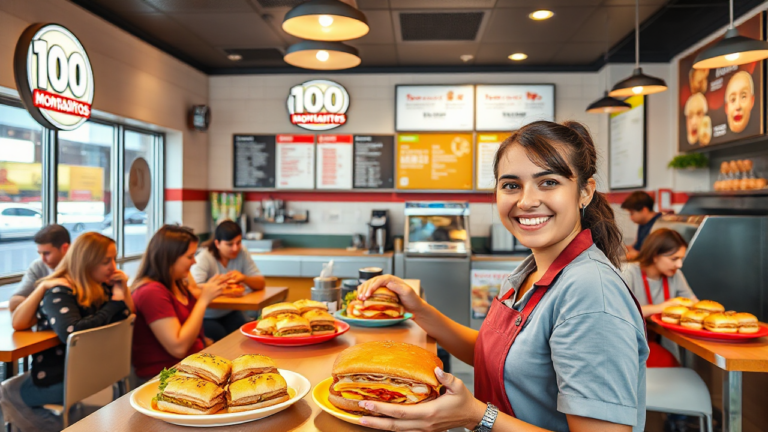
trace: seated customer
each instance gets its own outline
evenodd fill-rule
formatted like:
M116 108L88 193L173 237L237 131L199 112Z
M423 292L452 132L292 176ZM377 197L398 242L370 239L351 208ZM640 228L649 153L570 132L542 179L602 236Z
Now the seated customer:
M199 284L209 281L216 275L225 275L228 283L243 284L254 290L259 290L265 288L265 280L247 250L242 244L242 232L238 224L232 221L228 220L219 224L215 231L213 239L206 242L196 257L197 263L191 268L191 273L195 281ZM205 315L204 327L206 336L216 341L237 330L246 323L246 319L242 312L234 310L208 309Z
M198 239L190 230L166 224L152 236L139 268L133 287L133 298L136 305L137 315L133 338L132 363L139 380L143 382L157 375L162 369L171 367L187 356L203 349L206 345L203 333L203 317L209 302L221 293L226 284L223 276L213 278L211 282L198 287L188 273L195 261Z
M26 330L35 325L37 321L36 314L38 306L48 288L53 287L49 282L37 285L38 281L50 275L59 264L69 248L71 241L69 232L61 225L53 224L45 227L38 232L34 238L40 258L34 261L26 271L17 290L13 294L9 302L9 308L13 314L12 319L12 325L15 330Z
M95 232L87 232L78 237L58 267L48 279L56 282L56 286L46 291L39 309L38 328L55 330L62 343L33 356L32 371L8 381L0 387L0 402L5 420L23 431L57 431L62 429L61 418L42 407L47 404L63 404L63 384L67 337L74 332L99 327L125 319L131 314L133 307L125 273L116 269L115 259L117 254L114 240Z
M628 211L631 220L638 225L636 240L634 245L626 246L627 252L627 260L635 260L646 238L651 231L653 225L662 214L653 210L654 204L654 199L647 193L643 191L635 191L621 204L621 208Z

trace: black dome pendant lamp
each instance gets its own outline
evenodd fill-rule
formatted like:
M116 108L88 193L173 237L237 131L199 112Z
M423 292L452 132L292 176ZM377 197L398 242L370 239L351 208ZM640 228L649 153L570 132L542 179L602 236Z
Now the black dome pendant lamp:
M595 101L588 106L586 110L587 113L601 114L606 113L617 113L627 111L631 109L631 105L625 102L608 95L608 86L610 82L610 70L608 62L609 58L609 43L608 28L609 14L606 9L605 35L606 49L604 57L604 61L607 75L606 80L606 89L604 93L604 97Z
M725 34L724 39L720 41L713 46L703 51L695 58L693 69L712 69L744 64L750 63L768 58L768 42L754 39L740 35L734 25L733 4L733 0L730 0L730 24Z

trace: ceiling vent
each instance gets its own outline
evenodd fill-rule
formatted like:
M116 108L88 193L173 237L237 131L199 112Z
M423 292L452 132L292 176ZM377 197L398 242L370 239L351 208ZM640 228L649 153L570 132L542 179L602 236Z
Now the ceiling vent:
M227 55L236 54L242 56L241 62L247 62L283 60L284 53L280 50L276 48L258 48L254 49L223 49Z
M402 41L476 41L484 16L484 12L447 12L445 13L399 13Z
M257 0L260 5L264 8L292 8L308 0Z

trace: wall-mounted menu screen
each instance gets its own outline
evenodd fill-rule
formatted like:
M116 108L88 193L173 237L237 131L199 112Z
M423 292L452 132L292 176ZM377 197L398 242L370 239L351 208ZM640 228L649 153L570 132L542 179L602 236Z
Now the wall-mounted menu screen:
M353 167L353 135L318 135L317 140L317 171L316 185L317 189L352 189Z
M476 85L476 131L497 131L501 130L514 131L531 122L540 120L555 121L555 84L516 84L512 85Z
M394 136L387 136L354 135L354 188L365 189L388 189L394 187Z
M396 89L396 109L395 130L399 132L411 131L416 132L439 131L472 131L474 127L474 85L422 85L418 86L406 85L398 85Z
M315 154L314 135L277 135L276 140L276 187L279 189L313 189L315 177Z
M646 129L644 96L633 96L625 100L633 107L628 111L610 115L609 130L609 188L614 189L620 189L641 188L646 186L645 171L646 149L645 141Z
M397 138L397 180L396 185L398 189L421 190L471 190L473 185L472 171L473 155L472 134L455 133L457 134L400 134Z
M497 151L502 143L510 134L509 132L498 132L494 133L480 133L476 134L477 143L476 146L476 190L493 190L495 187L495 177L493 173L493 162Z
M234 176L233 183L235 188L275 188L275 135L233 135L233 146Z

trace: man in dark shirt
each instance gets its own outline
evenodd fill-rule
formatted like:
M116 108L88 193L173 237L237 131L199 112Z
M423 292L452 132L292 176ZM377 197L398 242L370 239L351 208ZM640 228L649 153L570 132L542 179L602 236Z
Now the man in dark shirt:
M654 199L647 193L643 191L635 191L621 204L621 208L628 211L631 220L638 225L636 241L634 245L627 245L627 259L631 260L637 257L644 241L650 232L653 225L661 215L653 210L654 204Z

